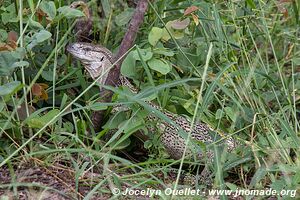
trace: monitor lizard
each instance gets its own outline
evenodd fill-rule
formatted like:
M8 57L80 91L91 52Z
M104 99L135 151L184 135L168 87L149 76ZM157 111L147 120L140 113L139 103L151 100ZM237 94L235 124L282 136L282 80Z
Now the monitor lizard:
M183 156L186 143L186 140L178 134L180 126L186 133L191 133L191 139L202 142L207 144L215 142L212 135L211 137L210 131L215 131L206 124L199 122L194 123L192 130L190 130L191 126L190 121L186 117L178 115L168 111L161 108L153 102L146 102L152 107L160 111L172 120L177 126L168 123L160 120L158 120L157 127L162 134L160 138L162 143L170 157L174 159L180 159L184 156L187 158L193 156L193 151L189 148ZM104 74L112 66L113 62L112 53L106 48L102 46L89 43L77 42L79 43L73 43L68 45L66 49L73 57L81 61L83 65L93 79L97 79L100 75L101 76L98 80L99 85L104 85L106 80L108 78L108 73ZM121 75L117 86L127 86L133 93L137 93L137 89L133 86L127 78ZM228 150L230 151L236 147L236 142L230 137L224 140L227 145ZM210 159L213 159L213 154L209 149L205 154L198 152L196 156L199 159L203 159L205 156ZM156 119L157 116L149 115L148 120Z

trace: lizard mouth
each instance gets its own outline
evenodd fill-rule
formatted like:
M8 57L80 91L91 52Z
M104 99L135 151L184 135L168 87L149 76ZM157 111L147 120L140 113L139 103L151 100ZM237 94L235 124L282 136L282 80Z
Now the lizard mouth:
M79 53L76 53L76 48L74 48L74 44L69 44L68 46L67 44L66 50L67 52L77 57L76 55Z
M93 59L89 59L89 57L81 52L80 50L81 49L77 47L76 43L71 44L67 45L66 50L69 53L74 57L77 59L78 59L82 61L90 61Z

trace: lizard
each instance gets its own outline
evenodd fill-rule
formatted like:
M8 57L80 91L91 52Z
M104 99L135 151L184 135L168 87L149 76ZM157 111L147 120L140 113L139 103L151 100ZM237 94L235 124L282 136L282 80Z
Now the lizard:
M213 137L210 133L210 131L215 131L206 124L200 122L196 122L190 131L190 121L186 117L178 115L166 110L164 110L157 105L151 102L146 102L152 107L160 111L172 120L177 126L175 126L166 122L158 122L156 126L162 132L162 136L160 138L162 143L170 157L177 160L182 158L185 149L186 141L183 137L178 134L180 126L186 133L191 132L191 139L202 142L207 144L215 142L214 141ZM112 52L106 48L100 45L95 45L90 43L77 42L68 45L66 49L74 58L79 60L83 65L90 75L94 80L101 76L98 80L99 85L104 85L106 80L108 78L108 71L105 75L105 72L112 66L113 62ZM132 92L136 94L137 90L126 77L120 75L119 81L117 86L127 86ZM209 149L204 155L203 152L197 152L196 158L202 160L206 155L208 159L213 159L213 154ZM229 151L230 151L236 147L236 143L230 136L225 142ZM188 149L185 155L190 158L193 154L192 150ZM148 119L153 121L157 117L149 115Z

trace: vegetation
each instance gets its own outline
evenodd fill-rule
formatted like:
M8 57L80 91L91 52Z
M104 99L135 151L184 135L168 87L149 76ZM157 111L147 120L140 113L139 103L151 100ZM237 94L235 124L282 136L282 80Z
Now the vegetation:
M211 188L220 189L260 189L271 188L277 191L285 189L296 190L300 188L300 162L299 157L300 135L300 47L299 43L300 11L300 2L296 0L264 1L217 1L161 0L149 1L149 7L134 46L123 62L121 72L140 90L136 96L126 87L108 88L115 92L112 103L101 103L97 84L91 87L93 81L80 63L74 60L65 50L66 45L74 41L74 25L79 18L87 16L87 7L70 8L72 1L44 1L33 0L21 1L2 0L0 11L0 84L0 197L5 198L14 195L25 188L36 194L50 195L56 193L76 199L121 198L112 194L114 188L152 189L180 188L180 179L170 177L170 168L179 168L181 160L174 160L169 157L159 140L161 134L159 130L149 131L148 126L155 127L155 123L147 121L146 116L155 110L143 102L152 101L169 111L206 123L220 134L220 140L232 136L238 144L235 150L228 152L219 140L211 144L198 143L199 150L211 149L215 155L214 161L207 159L199 161L184 160L183 171L195 174L205 166L212 171L213 185L197 184L192 187L203 190ZM90 35L91 42L103 45L115 53L118 49L134 10L134 1L102 0L98 4L94 1L86 2L92 11L93 28ZM91 112L106 109L107 113L102 132L93 132ZM143 143L134 133L141 130L149 139ZM129 108L111 114L112 107L121 104ZM160 195L154 199L168 199L172 196ZM288 195L278 195L277 199L290 199ZM171 120L162 114L159 120ZM46 175L48 182L41 179L42 174ZM220 195L221 199L228 199L227 195ZM243 196L249 200L252 196Z

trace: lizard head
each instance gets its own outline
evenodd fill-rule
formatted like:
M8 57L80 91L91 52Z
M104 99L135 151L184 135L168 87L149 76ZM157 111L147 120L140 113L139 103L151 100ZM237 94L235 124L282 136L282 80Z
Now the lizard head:
M99 45L95 45L88 43L73 43L68 45L66 49L73 57L77 59L83 64L85 68L89 73L92 78L95 79L99 76L101 76L101 78L97 81L101 84L104 84L106 80L108 72L107 71L110 66L111 68L112 62L112 55L110 51L104 47L103 47Z

